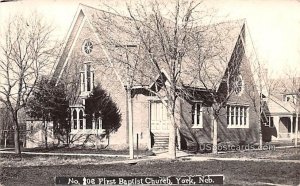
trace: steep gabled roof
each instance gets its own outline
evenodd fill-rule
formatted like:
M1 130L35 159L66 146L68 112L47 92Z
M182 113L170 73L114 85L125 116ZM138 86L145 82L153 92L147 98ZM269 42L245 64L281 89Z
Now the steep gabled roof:
M195 69L196 64L190 61L195 61L194 59L187 57L182 64L182 73L181 78L182 84L199 88L211 88L220 84L225 74L228 64L232 57L238 39L242 32L244 21L239 20L219 23L211 25L199 26L194 28L201 36L200 40L203 41L201 44L203 55L205 70L201 74L201 81L199 81L199 74L191 71L191 69ZM54 78L59 78L63 70L70 49L78 31L81 22L85 19L91 24L99 39L107 57L114 68L117 75L122 83L126 85L127 77L127 67L115 58L115 56L119 55L118 51L122 50L122 47L117 48L110 42L112 38L105 38L104 34L100 33L109 33L109 37L112 37L115 43L130 45L134 46L140 41L133 37L135 31L133 20L127 17L104 11L85 5L80 5L77 12L66 40L65 46L60 57L53 75ZM141 61L136 64L142 73L140 72L130 72L136 76L133 85L151 85L158 73L149 63ZM191 47L195 46L200 43L195 43L195 41L191 40ZM135 47L129 50L135 52ZM115 25L116 28L112 27L111 24ZM166 66L161 68L167 70ZM167 24L172 24L169 20Z

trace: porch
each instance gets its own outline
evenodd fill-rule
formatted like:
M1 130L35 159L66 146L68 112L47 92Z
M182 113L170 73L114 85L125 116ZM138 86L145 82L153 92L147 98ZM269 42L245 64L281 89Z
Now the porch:
M275 140L291 140L295 138L296 132L296 117L289 115L283 115L281 116L269 116L269 118L268 127L274 130L275 131L273 136L272 137L272 141ZM298 134L297 138L300 138L299 130L300 124L299 120L300 118L298 118Z

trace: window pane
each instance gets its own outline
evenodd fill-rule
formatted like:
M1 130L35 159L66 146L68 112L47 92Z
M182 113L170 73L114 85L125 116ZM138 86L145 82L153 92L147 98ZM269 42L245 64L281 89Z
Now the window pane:
M245 108L244 115L244 125L247 125L247 109L249 108Z
M73 128L76 129L77 129L77 113L75 109L73 112L73 126L74 124Z
M197 117L197 121L196 125L199 125L200 123L200 104L196 104L197 111L196 109Z
M79 115L80 129L83 129L83 114L82 110L80 110Z
M235 122L234 118L234 114L235 112L234 113L235 107L231 107L231 124L234 125L234 120Z
M192 124L195 124L195 104L193 104L192 107Z
M236 119L236 123L234 124L238 125L239 117L238 118L239 111L239 107L235 107L236 112L234 113L236 113L235 117Z
M227 106L227 123L229 126L230 122L229 124L230 112L230 106Z
M274 127L273 117L270 117L270 127Z
M85 73L82 73L82 86L83 86L82 90L85 91Z
M243 119L244 107L240 107L240 125L244 124L243 123Z
M90 87L91 83L91 70L90 72L91 68L91 65L89 64L87 64L87 91L90 91L91 89L91 85Z

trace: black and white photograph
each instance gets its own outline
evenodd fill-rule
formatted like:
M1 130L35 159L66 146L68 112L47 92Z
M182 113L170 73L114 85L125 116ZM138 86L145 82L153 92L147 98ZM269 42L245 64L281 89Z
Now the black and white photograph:
M0 0L0 186L29 185L192 185L300 185L300 8L300 0L81 0Z

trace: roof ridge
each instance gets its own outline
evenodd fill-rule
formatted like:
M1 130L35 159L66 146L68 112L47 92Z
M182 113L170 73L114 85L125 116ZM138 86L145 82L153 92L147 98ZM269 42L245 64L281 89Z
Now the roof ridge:
M116 12L111 12L106 10L100 9L100 8L85 4L81 3L79 3L79 6L81 6L96 10L96 11L100 11L101 12L110 14L121 17L131 19L129 16L122 15Z

